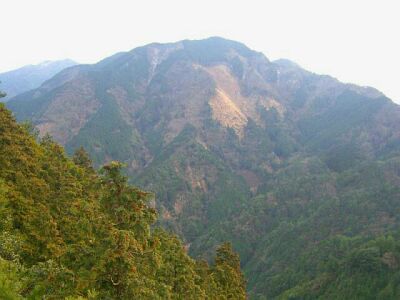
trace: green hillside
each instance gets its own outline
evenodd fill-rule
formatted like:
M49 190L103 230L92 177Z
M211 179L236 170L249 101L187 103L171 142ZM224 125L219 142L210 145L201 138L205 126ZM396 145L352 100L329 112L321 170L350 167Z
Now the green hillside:
M400 184L400 107L375 89L342 83L330 76L314 74L287 60L270 61L261 53L252 50L240 43L215 37L197 41L186 40L169 44L151 44L112 56L92 65L80 65L61 72L42 87L6 103L18 120L30 120L43 137L47 133L65 146L69 156L82 145L93 158L95 169L116 159L126 164L126 173L131 183L156 194L155 207L159 214L158 224L180 236L191 255L211 262L217 245L229 240L240 255L250 297L255 299L304 298L339 299L368 298L397 299L397 278ZM370 261L374 261L376 272L367 271Z
M92 168L90 159L81 148L71 159L66 156L63 149L48 136L41 138L38 143L28 131L29 127L17 124L9 111L0 103L0 299L213 299L245 299L245 282L240 270L239 258L228 242L216 249L215 261L210 265L205 261L196 261L189 257L178 238L153 225L157 217L155 210L149 205L152 195L128 184L127 179L121 172L122 164L114 161L102 167L98 173Z

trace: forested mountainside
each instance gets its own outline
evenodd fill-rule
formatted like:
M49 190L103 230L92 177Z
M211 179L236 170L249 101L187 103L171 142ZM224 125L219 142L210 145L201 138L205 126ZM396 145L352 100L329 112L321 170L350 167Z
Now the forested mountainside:
M156 204L162 224L182 237L192 255L209 258L218 244L228 239L239 252L248 283L248 289L253 299L302 297L329 298L397 298L399 294L397 280L400 186L400 108L377 90L342 83L331 77L314 74L287 60L270 61L261 53L256 52L239 43L218 38L196 41L183 41L171 44L152 44L115 55L93 65L79 65L61 72L37 89L15 98L7 104L19 120L31 120L42 135L48 133L65 146L70 155L82 145L89 152L97 166L112 160L119 160L127 164L130 180L141 188L156 192Z
M211 266L207 262L190 258L178 238L157 227L151 227L156 219L155 209L150 206L151 194L128 184L127 179L121 172L122 164L114 161L103 166L97 174L84 150L79 149L71 159L65 155L63 148L46 135L38 143L29 132L29 126L17 124L9 111L0 102L0 299L205 299L246 299L244 278L240 270L239 256L232 251L230 244L226 243L217 248L215 261Z
M13 97L17 95L25 92L39 87L43 83L47 80L51 78L56 74L66 68L78 64L70 59L64 59L66 60L52 61L48 61L35 65L28 65L17 69L2 73L0 73L0 81L2 84L2 88L7 91L7 96L2 98L2 101L7 101Z

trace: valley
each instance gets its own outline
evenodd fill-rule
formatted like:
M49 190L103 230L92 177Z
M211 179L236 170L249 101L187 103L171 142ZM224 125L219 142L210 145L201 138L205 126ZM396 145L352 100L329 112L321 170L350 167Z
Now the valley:
M64 147L71 157L81 146L88 152L96 168L114 161L124 162L130 183L155 194L155 205L159 216L158 225L179 236L192 257L211 260L217 246L229 240L240 256L241 266L247 280L247 291L251 299L302 299L306 297L327 299L394 299L399 296L398 281L400 274L400 107L376 89L342 83L330 76L312 73L287 60L270 61L265 55L237 42L217 37L200 40L188 40L164 44L154 43L116 54L92 65L75 65L61 71L37 88L10 99L6 104L20 122L29 121L38 129L40 137L50 136Z

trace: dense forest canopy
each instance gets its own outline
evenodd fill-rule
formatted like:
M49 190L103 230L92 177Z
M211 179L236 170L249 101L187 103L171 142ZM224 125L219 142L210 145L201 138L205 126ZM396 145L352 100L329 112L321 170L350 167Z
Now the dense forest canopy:
M66 242L58 228L70 228L57 215L90 224L87 234L108 236L97 246L99 239L90 239L96 249L105 249L125 234L130 240L131 222L136 233L128 248L140 253L156 247L163 236L156 228L161 227L178 235L191 257L201 257L211 264L195 263L196 274L203 274L201 269L207 265L214 279L219 278L212 263L217 246L229 241L240 256L241 266L246 278L249 299L399 299L400 163L400 107L376 89L343 83L330 76L312 73L287 60L274 61L238 42L214 37L203 40L187 40L166 44L155 43L111 56L93 65L78 65L62 71L38 88L11 99L7 104L19 121L29 120L22 128L40 136L41 149L57 148L47 134L64 146L78 170L86 170L78 184L72 183L78 171L58 172L63 165L56 159L57 170L50 164L55 158L38 160L40 173L31 178L46 176L45 184L39 181L34 193L49 194L41 189L52 191L45 203L68 203L66 199L88 198L90 205L79 205L65 215L52 204L43 204L56 219L36 220L55 225L47 230L56 236L41 248L42 261L53 256L55 250L64 260L65 243L75 242L78 253L87 246L71 234ZM156 202L151 194L132 189L120 172L122 165L111 160L123 162L129 183L156 194ZM127 290L118 280L126 271L119 269L112 277L111 285ZM100 219L81 218L82 210L93 211ZM140 218L126 206L127 202L138 206ZM133 198L118 193L120 188L138 195ZM120 262L129 269L136 259ZM23 249L41 237L34 235ZM15 214L16 221L29 216ZM29 260L29 251L19 253ZM104 228L105 219L114 226ZM114 267L103 265L111 274ZM159 212L156 222L152 208ZM97 175L94 170L106 164ZM93 255L99 263L105 258ZM22 166L25 173L33 168ZM20 168L16 163L6 168ZM59 159L69 161L63 153ZM23 230L19 222L12 224ZM231 269L239 270L237 262ZM58 175L62 182L54 183ZM100 287L89 285L98 292ZM143 284L156 284L150 280ZM32 162L24 157L21 161Z
M216 249L215 262L210 265L205 261L196 261L189 257L178 238L153 225L157 217L156 212L149 204L152 195L128 184L127 177L122 174L122 164L114 161L102 167L99 174L93 169L90 158L83 149L79 149L71 159L66 156L62 147L46 136L37 141L29 132L29 126L17 124L9 111L0 103L0 299L181 299L246 299L245 281L240 269L239 257L227 242Z

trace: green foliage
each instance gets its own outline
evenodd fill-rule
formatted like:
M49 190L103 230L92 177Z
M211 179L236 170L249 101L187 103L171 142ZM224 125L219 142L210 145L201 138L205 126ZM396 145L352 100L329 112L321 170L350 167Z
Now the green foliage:
M0 299L7 299L205 299L245 299L244 281L239 266L239 259L229 246L222 255L219 250L215 266L203 266L200 271L197 262L188 256L181 242L176 237L152 226L156 220L156 210L149 205L152 195L128 184L128 178L121 173L123 164L113 161L103 166L98 174L94 170L89 157L83 149L79 149L71 160L65 154L63 149L48 136L43 137L39 143L30 135L26 126L18 125L4 106L0 104ZM230 262L222 262L228 254Z
M319 267L320 271L316 276L309 278L304 278L303 282L283 293L280 298L283 299L296 299L305 297L315 299L341 299L345 298L354 299L397 299L400 295L400 274L399 265L400 251L398 238L390 235L372 239L346 238L342 236L338 236L323 243L323 246L318 247L312 253L319 258L322 254L325 258Z
M93 167L93 163L91 159L88 154L82 146L75 151L73 156L72 159L75 164L89 171L94 171Z
M6 97L7 94L3 92L0 90L0 98Z
M229 299L235 298L239 295L244 298L246 285L243 277L240 272L240 263L239 256L233 252L231 244L225 243L219 247L216 252L215 266L214 269L215 278L222 290L221 294L227 294Z
M308 115L299 122L299 127L302 132L304 141L307 146L313 149L319 149L317 148L327 149L329 146L334 145L334 141L338 142L342 142L342 135L347 132L358 130L369 123L374 114L386 104L386 98L382 97L378 98L368 98L351 91L345 91L336 99L334 103L330 105L329 109L325 109L320 113L321 107L313 107ZM320 101L316 101L316 105L323 106L328 104L321 98Z
M122 118L115 103L110 99L106 98L105 102L94 118L91 119L82 129L80 133L67 143L66 147L68 151L72 153L76 149L82 146L91 154L96 165L101 165L108 157L112 157L113 159L125 162L135 157L137 148L137 139L126 123Z
M383 240L392 233L396 245L400 228L400 171L399 108L376 91L343 84L329 77L310 73L289 62L272 62L238 43L212 37L204 41L185 41L168 45L153 44L111 57L91 66L81 66L64 78L55 78L48 83L49 89L40 89L16 98L9 105L19 118L32 120L47 128L47 121L61 129L54 137L64 142L69 153L82 146L89 152L95 166L82 148L76 151L71 162L51 139L44 137L39 147L24 134L32 129L25 125L18 134L8 128L4 133L5 151L0 158L0 194L5 195L0 205L2 237L1 257L8 260L20 259L28 271L32 268L29 293L40 295L53 294L57 297L89 297L90 290L104 298L189 298L192 294L211 299L230 297L228 291L242 293L238 269L226 262L209 265L217 245L229 240L240 255L252 298L392 299L398 297L397 250L388 246L389 242L377 245L370 241ZM242 137L216 120L209 102L217 88L222 89L248 118ZM68 107L68 96L81 97L70 85L81 85L80 77L90 82L83 90L95 94L96 106L88 108L87 115ZM157 197L129 186L119 163L109 163L98 173L93 169L113 160L122 161L131 182L155 193ZM185 254L178 239L160 230L150 230L160 224L179 235L190 253L206 260L194 261ZM65 123L70 115L82 126L73 131ZM52 272L58 280L52 283L46 276ZM159 224L155 223L155 208L160 213ZM1 120L7 128L13 122ZM390 269L382 261L390 262Z
M22 277L22 272L21 267L18 262L6 260L0 257L0 298L6 300L15 300L22 299L20 292L23 286Z

